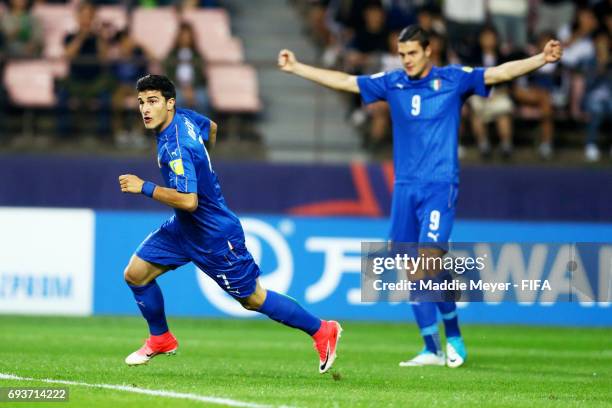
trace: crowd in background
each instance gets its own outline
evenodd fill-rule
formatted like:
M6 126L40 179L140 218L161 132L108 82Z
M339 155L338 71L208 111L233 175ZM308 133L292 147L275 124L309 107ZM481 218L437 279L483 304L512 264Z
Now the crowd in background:
M356 74L368 74L402 67L396 53L398 32L407 25L417 23L430 32L433 63L437 65L462 64L487 67L538 53L549 39L556 38L562 41L565 52L560 63L547 65L532 74L496 88L490 98L472 97L464 108L464 119L461 130L463 143L468 143L472 135L481 157L488 158L496 153L505 158L512 157L517 119L538 123L537 131L529 132L540 156L547 159L552 157L559 129L567 124L577 127L586 161L599 161L602 148L609 146L612 110L612 61L610 57L612 25L612 0L292 0L305 9L310 33L320 47L322 65ZM95 19L98 5L122 5L128 8L173 5L180 9L223 5L221 0L99 0L91 2L74 2L78 28L63 39L63 54L68 63L68 73L55 84L56 107L52 113L55 134L62 138L85 134L97 134L97 140L109 141L120 147L145 148L142 127L134 113L134 82L146 72L167 74L177 85L177 103L207 113L210 109L204 66L206 62L195 45L193 28L188 23L181 23L169 56L162 61L155 59L146 44L135 42L128 29L118 30L111 24ZM45 40L42 24L31 11L40 0L5 0L0 6L0 73L7 60L41 58ZM350 120L364 131L364 146L374 151L389 145L390 128L388 107L383 101L364 108L356 96L351 103ZM10 101L0 80L0 135L6 134ZM80 112L92 112L96 120L84 120ZM92 124L96 128L83 131L74 127ZM500 140L488 137L492 130Z
M57 103L53 113L55 120L55 133L60 138L66 139L91 132L96 135L93 141L113 142L117 147L134 148L147 148L143 130L136 115L135 83L137 79L149 72L165 74L171 78L177 86L177 100L180 105L208 113L210 108L206 90L206 80L204 72L204 60L195 46L194 32L191 26L185 23L181 24L169 56L162 61L157 61L144 44L136 44L128 29L119 30L107 21L102 22L96 19L96 8L100 5L124 5L129 10L136 6L153 7L163 5L174 5L178 8L218 6L215 0L185 0L178 3L165 0L119 1L104 0L89 2L75 2L77 30L67 34L63 40L63 55L68 64L68 71L66 76L56 81L55 90ZM41 58L44 44L42 24L31 11L35 3L29 0L8 0L0 14L0 57L3 65L8 60ZM6 91L2 89L0 112L5 120L7 107ZM82 132L77 126L95 123L95 129ZM91 113L95 120L82 118L84 112ZM0 126L2 133L6 133L6 126Z
M499 137L498 153L507 159L513 154L514 118L521 118L538 122L537 143L539 155L546 160L552 158L557 124L572 122L582 128L585 159L590 162L600 160L600 147L609 144L610 138L601 138L602 134L609 133L612 114L612 61L610 57L612 26L612 0L453 0L439 1L417 0L306 0L301 4L306 8L310 32L322 51L322 62L326 67L341 69L356 75L403 68L396 54L398 31L410 24L419 24L431 34L432 59L435 65L458 64L489 67L540 52L547 41L556 37L563 43L564 54L560 63L547 65L532 74L496 88L490 98L471 97L464 111L463 133L470 129L482 158L489 158L494 152L488 133L489 128L494 128ZM389 143L389 115L386 103L380 102L364 108L355 97L351 119L357 125L366 126L365 146L375 150Z

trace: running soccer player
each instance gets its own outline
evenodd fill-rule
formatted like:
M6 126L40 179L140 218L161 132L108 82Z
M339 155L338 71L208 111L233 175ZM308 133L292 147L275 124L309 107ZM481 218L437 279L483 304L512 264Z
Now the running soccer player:
M131 174L119 175L120 188L123 193L141 194L174 208L175 214L144 240L130 260L125 270L124 277L149 328L150 336L142 347L129 355L124 361L129 365L145 364L154 356L162 354L175 354L179 343L169 330L165 314L162 292L155 279L164 273L190 262L194 263L246 309L257 311L282 324L299 329L312 336L320 360L319 373L325 373L330 369L336 357L336 349L342 328L337 322L321 320L308 312L291 298L262 287L258 280L260 270L245 245L244 233L239 220L226 204L204 142L215 142L217 126L213 121L195 112L175 107L175 86L166 76L148 75L137 81L139 109L146 128L157 131L158 162L166 187L159 186Z
M297 75L333 89L361 94L363 102L367 104L382 100L389 104L393 126L395 183L392 203L390 238L392 242L419 243L419 255L437 258L445 253L454 220L458 188L459 167L457 153L461 106L471 94L487 96L492 85L511 80L560 59L562 51L559 41L549 41L541 53L529 58L509 62L485 69L454 65L443 67L432 66L428 33L417 25L410 25L401 32L398 39L398 53L404 68L368 76L354 76L341 72L321 69L298 62L293 52L281 49L278 58L280 70ZM400 366L446 365L458 368L468 357L459 327L455 301L439 302L410 302L425 345L424 350L411 360L400 362ZM439 340L437 310L441 313L447 338L446 359ZM422 277L427 271L417 271Z

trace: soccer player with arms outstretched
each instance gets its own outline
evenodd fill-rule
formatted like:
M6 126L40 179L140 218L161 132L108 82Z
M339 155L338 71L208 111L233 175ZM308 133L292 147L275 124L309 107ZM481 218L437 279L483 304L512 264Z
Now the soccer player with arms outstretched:
M360 93L365 104L383 100L389 104L393 128L395 185L392 202L390 240L396 243L419 243L419 256L439 257L444 255L453 225L458 189L459 164L457 155L458 133L463 102L472 94L488 96L491 86L516 78L538 69L548 63L558 62L563 51L558 41L549 41L541 53L529 58L508 62L501 65L484 69L453 65L444 67L432 66L428 33L416 24L405 28L399 35L398 50L404 69L367 76L354 76L341 72L321 69L298 62L294 54L288 50L281 50L277 59L280 69L337 90ZM455 301L439 302L410 302L425 345L424 350L411 360L400 362L400 366L445 365L458 368L468 357L459 327ZM437 321L437 310L441 313L447 338L446 359L440 344ZM421 276L427 276L427 271L415 271Z
M214 143L218 126L209 119L195 112L175 107L175 86L166 76L148 75L137 81L138 103L145 128L156 131L158 162L166 187L158 186L131 174L119 175L120 188L123 193L141 194L174 208L175 214L144 240L130 260L125 270L124 277L149 328L150 335L143 346L125 358L127 365L145 364L153 357L160 354L175 354L179 344L169 330L165 314L162 292L155 279L164 273L190 262L194 263L246 309L259 312L285 325L299 329L312 336L319 358L319 373L325 373L330 369L336 357L336 349L342 328L337 322L321 320L303 309L294 299L263 288L259 283L260 270L245 245L244 233L239 220L226 204L204 142Z

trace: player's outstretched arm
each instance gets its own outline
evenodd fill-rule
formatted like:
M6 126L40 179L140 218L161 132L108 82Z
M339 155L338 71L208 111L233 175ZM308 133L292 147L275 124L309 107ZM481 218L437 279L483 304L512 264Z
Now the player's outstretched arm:
M486 85L494 85L498 83L509 81L538 69L548 63L553 63L560 60L562 53L562 47L559 41L555 40L550 40L545 46L542 52L529 58L508 62L495 67L491 67L485 70L484 77Z
M146 182L137 176L129 174L119 176L120 189L123 193L144 194L162 203L174 208L180 209L185 211L192 212L196 210L198 206L198 197L196 193L181 193L174 189L157 186L150 182Z
M357 77L343 72L336 71L318 68L298 62L293 52L286 49L279 51L278 60L278 66L282 71L294 74L317 83L333 89L343 91L356 93L360 93L357 81Z

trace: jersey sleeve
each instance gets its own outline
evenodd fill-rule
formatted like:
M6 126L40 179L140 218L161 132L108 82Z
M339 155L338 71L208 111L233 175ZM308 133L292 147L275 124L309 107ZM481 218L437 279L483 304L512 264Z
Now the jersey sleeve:
M485 84L484 76L485 68L474 68L466 66L457 66L460 71L460 92L464 97L468 97L474 94L485 97L489 95L492 87Z
M177 158L168 162L168 166L170 167L170 175L169 179L170 187L175 189L179 192L184 193L197 193L197 177L192 154L188 147L180 147L175 151L179 153Z
M366 104L388 99L387 98L386 72L381 72L373 75L362 75L357 77L357 82L363 102Z

